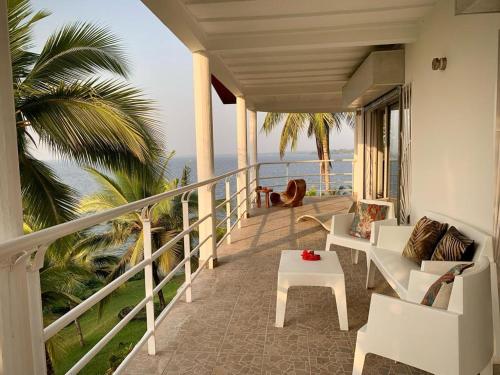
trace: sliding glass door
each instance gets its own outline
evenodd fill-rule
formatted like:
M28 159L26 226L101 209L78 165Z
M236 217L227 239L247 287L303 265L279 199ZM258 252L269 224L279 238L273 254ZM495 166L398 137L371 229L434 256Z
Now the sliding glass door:
M367 199L383 199L388 200L394 203L396 213L399 213L401 149L401 131L400 90L397 91L364 109L364 197Z

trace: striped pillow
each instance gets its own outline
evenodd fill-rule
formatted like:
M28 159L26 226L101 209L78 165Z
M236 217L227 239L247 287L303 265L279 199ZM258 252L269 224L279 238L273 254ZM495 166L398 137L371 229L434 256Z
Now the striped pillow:
M430 219L424 216L417 222L403 251L403 256L415 262L420 265L422 260L430 260L436 246L442 237L446 232L448 225Z
M473 263L468 264L459 264L453 267L433 283L429 288L420 304L434 307L436 308L447 309L449 304L455 276L461 275L467 268L472 267L475 264Z
M431 258L434 261L451 261L472 260L474 241L470 239L457 230L454 226L451 226L443 237L439 242Z

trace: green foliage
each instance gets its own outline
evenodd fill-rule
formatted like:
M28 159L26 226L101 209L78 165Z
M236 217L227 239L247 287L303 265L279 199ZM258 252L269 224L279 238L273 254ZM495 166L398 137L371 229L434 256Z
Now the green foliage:
M315 137L318 148L318 156L324 152L320 149L322 139L328 136L330 130L335 128L338 132L344 126L354 127L355 123L355 115L353 112L331 113L279 113L270 112L266 116L261 130L266 134L270 134L276 127L283 123L280 140L279 152L282 159L285 154L286 150L289 146L291 151L295 151L297 146L299 137L301 133L306 132L308 137ZM329 155L331 150L327 150Z
M119 172L107 174L92 168L86 169L100 186L100 191L81 200L80 211L85 214L97 212L116 207L154 195L164 193L176 188L189 179L189 172L185 170L181 179L167 180L168 163L173 154L172 152L164 162L159 166L146 167L139 169L132 175ZM143 259L143 223L140 212L133 212L115 219L106 224L104 230L90 234L83 241L85 246L95 249L124 249L122 256L106 278L107 282L114 280L126 271L127 267L137 264ZM150 208L150 215L153 253L172 239L182 231L182 211L181 196L165 199ZM162 275L170 271L183 255L182 241L178 241L171 249L160 256L155 262L153 269L156 284L160 280ZM100 306L104 308L106 300Z
M51 151L62 159L84 165L133 173L137 166L148 163L157 157L163 147L157 140L163 138L159 132L155 109L150 100L146 99L140 91L126 83L129 71L126 57L119 40L108 29L87 23L78 23L66 25L55 31L47 40L40 53L33 52L33 25L51 14L45 10L34 13L29 0L8 0L8 23L11 52L22 190L26 220L34 231L74 219L77 205L76 192L60 180L48 165L32 157L29 150L41 144L49 147ZM105 80L99 78L104 74L111 77Z
M306 196L317 196L317 190L315 186L311 186L311 188L306 192Z
M123 287L112 293L111 297L102 317L98 319L97 308L91 309L81 317L80 321L85 338L85 344L82 348L75 333L75 326L69 326L62 330L59 337L59 345L64 348L54 363L56 375L64 374L108 332L119 322L118 314L124 307L137 304L144 296L144 279L127 282ZM146 321L131 321L103 348L89 364L82 369L79 374L84 375L103 375L110 366L109 361L110 355L115 354L120 342L136 344L146 330ZM183 282L183 276L175 276L163 289L163 293L167 302L175 296L178 288ZM155 298L155 305L159 299Z

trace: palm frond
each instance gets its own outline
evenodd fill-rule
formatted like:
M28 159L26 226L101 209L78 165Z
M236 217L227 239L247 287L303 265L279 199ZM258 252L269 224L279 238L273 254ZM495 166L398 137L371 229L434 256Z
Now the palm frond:
M20 158L21 182L22 188L23 204L25 211L26 222L33 228L40 229L59 224L77 218L75 213L77 206L77 192L69 186L62 182L52 169L44 163L35 159L28 154L23 154Z
M26 121L39 136L41 141L63 158L73 160L80 164L131 171L159 155L162 145L156 140L162 139L156 120L150 115L155 111L149 101L142 98L140 91L116 80L101 82L91 81L79 82L68 85L62 84L23 98L18 104L18 110Z
M31 67L39 55L28 50L33 47L32 27L34 23L50 15L50 13L44 10L34 13L29 0L8 0L8 22L10 46L14 83L18 84L22 78L26 76L29 72Z
M355 126L355 122L356 116L355 112L340 112L336 113L332 113L332 119L331 126L335 128L338 132L339 131L343 128L342 127L346 126L350 128L354 128Z
M309 114L305 113L289 113L286 119L281 133L279 149L280 153L280 156L282 159L289 144L292 152L296 150L299 134L306 129L306 124L309 119Z
M282 122L286 115L287 114L283 113L270 112L268 113L267 113L263 124L261 130L261 132L263 132L267 135Z
M37 88L40 84L47 85L56 85L60 82L72 82L105 71L124 77L128 76L127 60L118 38L111 33L109 29L87 23L73 23L64 26L51 35L46 42L42 51L32 69L26 78L26 83Z

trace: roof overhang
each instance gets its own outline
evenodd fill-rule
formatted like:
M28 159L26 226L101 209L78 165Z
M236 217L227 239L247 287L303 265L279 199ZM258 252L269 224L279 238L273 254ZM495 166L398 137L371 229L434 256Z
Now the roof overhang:
M334 112L353 109L344 104L342 90L357 69L372 51L388 46L410 43L416 41L419 22L434 5L437 0L308 0L288 0L285 7L280 0L142 0L148 8L192 51L206 51L210 58L211 73L235 96L245 96L249 108L261 111L290 112Z

